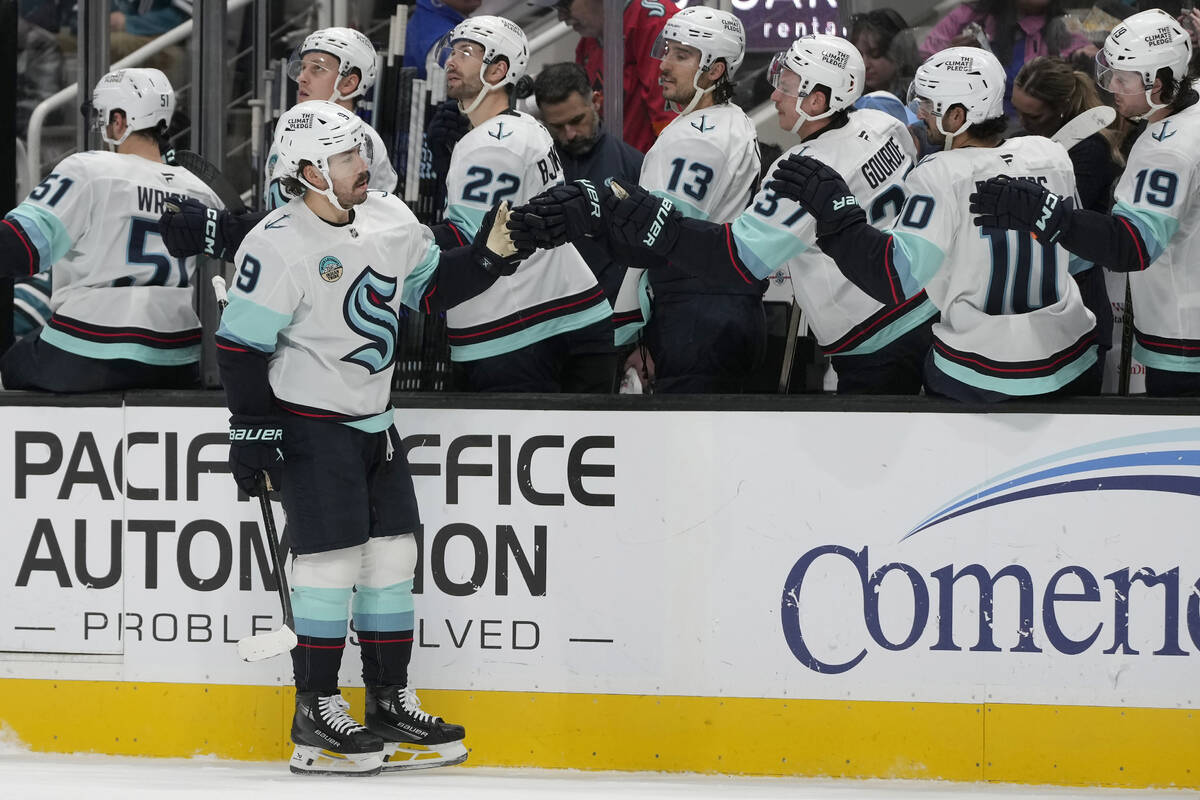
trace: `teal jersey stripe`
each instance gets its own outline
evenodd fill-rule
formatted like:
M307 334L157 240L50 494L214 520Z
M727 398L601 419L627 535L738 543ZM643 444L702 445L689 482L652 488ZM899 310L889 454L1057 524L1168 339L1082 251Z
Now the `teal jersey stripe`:
M386 587L375 587L357 586L353 601L353 607L355 619L362 615L384 615L410 613L414 610L413 590L413 580L409 579ZM381 628L371 628L377 631Z
M85 357L104 360L127 359L155 366L179 366L198 362L200 355L200 344L181 348L161 349L137 343L125 342L100 343L75 337L60 330L47 326L41 332L42 341L68 352Z
M631 342L651 319L652 309L649 287L649 271L644 271L639 278L637 290L637 296L642 320L630 322L617 326L614 330L614 342L617 347Z
M453 223L465 237L468 243L472 243L488 211L472 207L455 204L449 204L444 217L445 221Z
M1162 253L1179 228L1179 221L1172 217L1154 212L1144 208L1131 206L1119 201L1114 205L1113 214L1125 218L1138 229L1147 248L1149 263L1153 263Z
M792 233L786 230L772 226L752 214L743 213L731 224L731 232L737 247L739 257L757 279L764 279L768 277L786 262L808 250L808 245Z
M441 252L436 243L431 241L428 249L422 260L409 274L404 280L401 292L401 302L409 308L420 309L420 302L440 263Z
M1097 346L1092 346L1078 358L1062 367L1055 373L1035 378L1001 378L981 374L960 364L948 360L935 349L933 353L935 366L947 375L961 382L978 388L1012 396L1029 396L1045 394L1062 388L1077 378L1096 363L1098 350Z
M1132 353L1134 359L1147 366L1167 371L1178 372L1196 373L1200 372L1200 356L1193 357L1158 353L1144 348L1135 338Z
M45 270L67 253L73 244L61 220L45 208L29 203L23 202L6 215L19 222L39 252L40 269Z
M511 352L559 334L585 327L611 317L611 308L607 302L600 302L586 309L525 328L503 337L484 342L462 346L451 346L451 360L458 362L471 361Z
M892 229L891 233L893 240L893 265L899 277L906 298L910 298L923 289L939 270L946 256L939 247L926 239L910 232Z
M291 590L291 601L295 618L325 622L340 622L344 625L347 621L352 588L329 588L302 586L293 586Z
M348 627L348 620L332 621L314 620L299 616L294 616L295 634L317 638L336 639L345 638Z
M414 611L387 613L361 613L356 610L353 616L356 631L411 631L414 626ZM360 586L358 592L363 591Z
M1072 253L1069 253L1068 272L1073 276L1080 274L1094 267L1094 263Z
M689 203L675 196L660 190L652 190L650 193L655 196L670 200L677 210L678 210L686 217L702 220L708 220L707 214Z
M394 417L394 409L389 409L371 417L359 420L343 422L344 425L369 433L377 433L386 430L393 425Z
M233 296L222 314L220 326L217 335L233 340L267 353L274 353L278 333L292 321L292 315L278 312L240 296Z
M870 354L876 352L933 317L939 312L937 308L929 298L897 320L885 326L857 347L836 355L840 357Z

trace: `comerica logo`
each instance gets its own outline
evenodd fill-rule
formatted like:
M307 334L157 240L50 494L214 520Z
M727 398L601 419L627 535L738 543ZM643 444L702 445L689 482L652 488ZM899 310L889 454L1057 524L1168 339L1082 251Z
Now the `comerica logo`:
M1200 651L1200 578L1190 585L1181 581L1179 566L1157 571L1150 567L1119 566L1100 576L1082 565L1062 566L1042 584L1023 566L1011 563L994 572L982 563L947 564L924 575L916 566L894 561L872 568L868 546L856 551L840 545L823 545L808 551L794 564L783 585L780 620L787 645L801 665L821 674L845 673L864 661L873 646L888 651L903 651L915 647L931 626L936 626L936 639L928 648L933 651L1003 652L995 642L994 601L998 587L1007 600L1016 592L1018 613L1016 643L1007 652L1033 654L1049 651L1074 655L1101 648L1104 655L1138 655L1142 653L1130 643L1130 616L1134 614L1140 632L1149 624L1158 633L1152 656L1187 656ZM812 640L802 625L803 608L853 607L860 603L867 636L859 652L835 663L827 653L832 643ZM855 597L830 597L827 583L806 590L804 583L817 562L824 568L852 566L859 578ZM973 643L954 640L954 617L963 610L962 593L973 588L979 627ZM907 632L884 631L879 610L891 604L913 609ZM1093 606L1086 611L1091 630L1079 629L1080 605ZM1059 621L1069 607L1072 621L1070 634ZM1181 617L1189 643L1181 640ZM1013 631L1001 631L1009 641Z

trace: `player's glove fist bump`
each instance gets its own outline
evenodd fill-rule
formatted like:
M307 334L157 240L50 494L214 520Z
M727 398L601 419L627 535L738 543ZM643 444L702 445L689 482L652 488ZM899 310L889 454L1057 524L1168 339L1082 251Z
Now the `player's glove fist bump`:
M611 192L606 187L598 186L587 180L578 180L553 187L530 199L528 203L513 210L509 225L514 229L514 241L545 249L557 247L584 237L603 237L608 227L608 209Z
M1026 179L1016 179L1001 175L984 181L969 198L969 210L977 226L1032 232L1042 243L1051 244L1056 242L1066 229L1074 200L1056 195L1037 182Z
M249 496L257 496L260 490L261 473L268 473L271 487L277 490L282 486L284 458L283 451L283 429L277 417L241 415L234 414L230 419L229 434L230 438L229 461L230 470L239 488Z
M608 229L609 240L621 249L633 251L648 251L664 261L674 248L679 238L683 216L668 198L653 195L637 184L611 180L612 201L608 205L609 224ZM653 262L634 262L641 266L651 266Z
M484 216L479 229L471 245L471 250L475 263L491 274L499 276L506 276L514 273L522 261L533 253L533 249L515 240L513 230L508 226L511 212L508 200L494 207Z
M167 210L159 218L159 230L165 245L172 256L181 258L205 254L220 258L224 255L225 245L221 217L222 209L208 207L189 196L167 204Z
M824 163L812 157L794 154L780 162L766 187L781 197L794 200L813 216L817 223L816 232L818 237L830 235L865 216L856 198L840 174Z

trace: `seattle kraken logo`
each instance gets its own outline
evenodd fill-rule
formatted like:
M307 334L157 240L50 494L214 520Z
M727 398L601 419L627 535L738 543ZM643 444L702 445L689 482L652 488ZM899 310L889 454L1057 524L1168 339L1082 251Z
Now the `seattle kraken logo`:
M489 135L500 140L512 135L512 131L504 132L504 122L499 122L494 132L489 132Z
M1162 127L1160 130L1151 134L1154 139L1161 142L1170 137L1175 135L1175 131L1168 132L1168 128L1170 121L1164 119Z
M713 130L717 126L708 124L706 120L706 115L702 115L698 125L696 121L690 123L693 128L703 133Z
M394 361L399 324L396 314L387 304L396 296L397 283L394 278L384 277L367 266L359 276L346 294L343 310L346 323L356 333L367 339L369 343L344 356L341 360L363 366L372 374L377 374L391 367Z

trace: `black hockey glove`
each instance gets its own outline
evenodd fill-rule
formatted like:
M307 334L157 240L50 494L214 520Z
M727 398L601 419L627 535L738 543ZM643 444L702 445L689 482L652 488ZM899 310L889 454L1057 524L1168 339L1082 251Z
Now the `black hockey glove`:
M608 209L609 222L608 233L610 241L625 250L638 251L647 251L664 260L674 248L680 234L682 215L669 199L653 195L637 184L625 184L612 179L611 184L612 199ZM644 262L636 265L647 267L653 266L653 262Z
M180 200L168 203L166 212L159 218L159 230L169 253L173 256L180 258L195 256L202 253L224 260L226 244L225 229L227 222L221 218L229 215L220 209L208 207L194 199L186 197Z
M1067 231L1074 205L1073 199L1060 197L1036 182L1026 179L1016 179L1001 175L984 181L970 196L969 212L975 216L973 222L979 226L1032 232L1043 244L1054 244Z
M506 201L498 206L494 206L483 219L471 245L472 260L489 273L498 276L506 276L514 273L522 260L532 254L533 250L520 248L515 244L507 223L510 213L510 204Z
M449 170L451 154L455 145L471 128L470 119L461 113L457 100L448 100L439 104L432 117L426 132L426 145L431 153L433 170L440 180L444 180Z
M528 203L513 210L510 220L514 241L521 245L547 249L557 247L584 237L603 237L608 227L607 208L610 204L611 191L606 187L597 187L590 181L583 179L553 187L530 199Z
M781 162L766 187L778 195L796 201L816 219L816 233L818 238L834 234L853 223L865 220L865 214L858 204L857 199L839 173L820 161L811 157L794 154Z
M272 487L278 490L282 484L282 471L284 459L282 448L283 431L279 421L276 417L236 415L231 416L229 434L230 438L229 463L232 475L239 488L249 496L257 496L260 488L260 474L265 471L269 474Z

